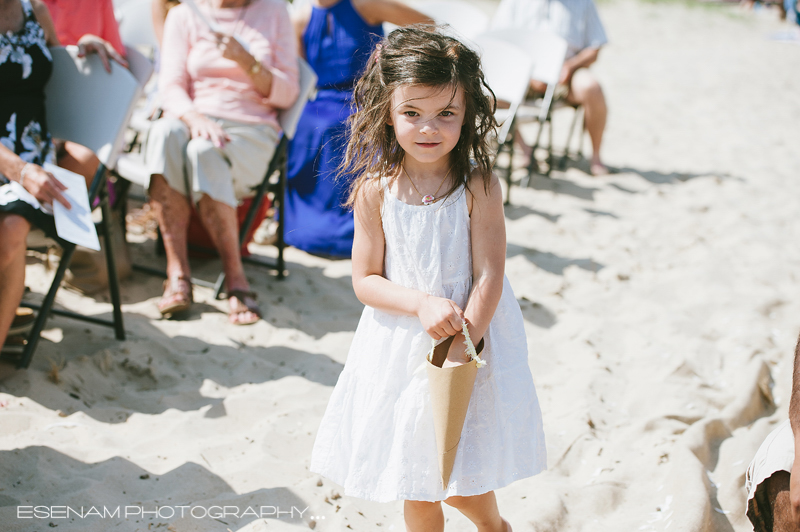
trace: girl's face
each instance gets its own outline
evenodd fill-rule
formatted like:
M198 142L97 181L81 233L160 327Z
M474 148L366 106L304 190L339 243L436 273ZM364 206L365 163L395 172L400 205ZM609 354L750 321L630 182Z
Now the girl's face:
M405 86L396 89L392 94L390 116L387 124L393 126L397 140L407 156L421 163L436 163L447 157L457 144L464 120L465 108L465 97L462 89L459 85L454 96L451 87Z

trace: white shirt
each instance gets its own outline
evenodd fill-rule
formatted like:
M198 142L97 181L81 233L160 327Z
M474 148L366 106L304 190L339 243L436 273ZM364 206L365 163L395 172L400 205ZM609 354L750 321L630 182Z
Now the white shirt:
M543 25L568 42L567 59L586 48L598 48L608 42L605 31L593 0L501 0L492 22L492 30L513 29L533 30Z

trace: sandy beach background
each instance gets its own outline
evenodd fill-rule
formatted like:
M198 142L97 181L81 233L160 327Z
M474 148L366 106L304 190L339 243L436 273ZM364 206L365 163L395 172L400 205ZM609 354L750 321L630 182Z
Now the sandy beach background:
M512 205L507 208L508 248L507 273L525 316L532 370L543 412L549 471L498 491L499 506L517 531L621 531L740 532L752 530L744 514L744 472L761 441L787 415L793 346L800 328L800 135L800 47L767 38L786 29L774 12L745 13L732 6L614 0L599 4L610 40L594 70L602 82L611 108L603 155L620 173L601 178L589 177L586 162L512 190ZM374 504L342 496L338 486L307 471L316 428L341 369L362 307L351 291L350 261L331 261L288 250L289 278L280 282L264 270L247 266L248 276L259 294L265 320L249 328L228 325L224 302L212 301L209 289L195 288L196 305L186 321L162 321L156 309L161 280L136 273L123 287L127 341L115 342L111 330L53 317L30 368L22 372L0 365L0 528L6 531L200 531L403 531L402 503ZM58 304L108 316L110 304L63 290ZM116 517L60 518L58 506L120 512ZM34 292L43 293L50 273L32 259L27 280ZM160 262L149 242L131 246L136 262ZM474 530L459 513L446 507L447 530ZM39 505L52 514L46 518L19 519L19 507ZM571 111L557 115L556 142L562 144ZM198 264L195 274L211 277L216 263Z

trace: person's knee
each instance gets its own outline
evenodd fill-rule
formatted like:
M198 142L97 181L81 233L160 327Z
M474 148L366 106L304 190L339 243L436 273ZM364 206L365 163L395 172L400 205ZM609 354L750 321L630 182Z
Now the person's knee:
M4 267L25 251L27 235L30 230L30 223L21 216L13 215L0 216L0 267Z
M405 507L422 512L426 512L435 511L441 507L441 503L439 502L420 501L412 500L404 500Z
M575 73L572 82L571 87L574 98L580 103L584 104L593 102L604 101L604 95L601 86L595 77L586 69L581 69Z

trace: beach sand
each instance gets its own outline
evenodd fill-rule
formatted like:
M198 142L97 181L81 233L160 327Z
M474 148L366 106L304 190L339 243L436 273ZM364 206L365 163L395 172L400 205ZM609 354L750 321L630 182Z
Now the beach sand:
M601 3L600 10L610 41L593 70L601 80L611 108L603 157L620 172L600 179L587 176L587 161L512 191L512 205L507 207L508 253L506 270L524 315L532 369L543 412L549 471L497 491L501 511L518 531L749 531L743 486L746 467L765 435L788 414L793 349L800 325L800 225L794 219L800 205L800 69L800 46L767 39L785 28L773 12L744 13L731 6L615 1ZM5 531L150 531L403 531L402 503L375 504L345 497L338 486L307 471L316 430L346 356L362 307L351 290L350 261L330 261L288 249L288 279L280 281L263 269L247 265L248 275L260 298L265 320L249 328L228 325L224 302L211 300L210 289L195 288L196 305L185 321L160 321L156 308L162 281L138 273L123 284L126 342L117 342L109 329L60 318L51 319L30 369L19 371L0 365L0 526ZM109 317L110 304L62 289L57 304ZM27 282L36 294L45 291L50 273L32 259ZM136 262L163 263L149 242L131 245ZM447 530L475 530L457 511L446 507ZM562 146L572 111L556 114L556 140ZM62 518L65 508L118 515ZM196 274L210 279L217 265L213 261L197 265ZM255 246L259 253L274 254L272 248Z

